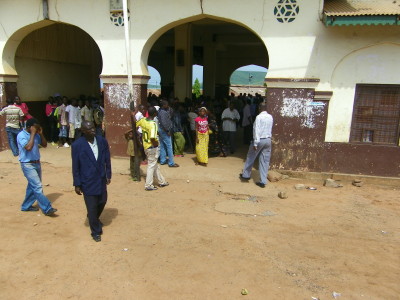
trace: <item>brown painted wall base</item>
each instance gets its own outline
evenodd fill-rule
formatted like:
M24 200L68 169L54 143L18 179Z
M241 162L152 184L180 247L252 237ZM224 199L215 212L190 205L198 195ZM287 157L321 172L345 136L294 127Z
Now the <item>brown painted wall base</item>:
M17 94L17 84L14 82L0 82L0 106L1 108L7 105L6 102L7 99L13 99ZM5 130L5 124L6 124L4 115L0 118L0 150L4 150L9 148L7 134Z
M271 161L271 168L297 171L342 173L394 177L400 177L400 147L394 146L363 144L337 143L325 143L325 137L328 106L328 101L314 101L315 89L281 88L269 88L267 96L268 110L274 117L273 140L273 147Z
M134 95L135 99L129 99L129 94L128 85L125 83L104 83L105 120L106 132L106 137L109 143L112 156L126 156L127 143L124 137L124 133L131 128L130 113L130 102L136 100L136 104L145 103L147 98L147 85L143 84L138 84L134 85Z

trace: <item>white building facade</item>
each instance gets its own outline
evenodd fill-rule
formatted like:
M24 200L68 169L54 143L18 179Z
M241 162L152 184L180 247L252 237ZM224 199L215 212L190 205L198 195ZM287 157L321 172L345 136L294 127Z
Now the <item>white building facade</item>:
M153 66L160 72L162 80L162 93L180 98L191 97L192 64L204 65L204 93L214 98L228 96L230 74L240 66L254 64L268 68L266 98L275 120L273 166L277 168L296 170L353 173L400 177L399 123L400 119L400 80L398 74L400 67L400 7L391 1L383 0L369 1L369 7L361 6L354 0L247 0L178 0L160 1L128 0L132 79L134 87L133 98L129 98L127 60L121 0L18 0L1 0L0 5L0 54L0 105L5 106L5 100L18 94L28 104L38 110L48 96L58 93L71 97L81 94L98 94L101 79L104 85L107 137L114 155L124 154L123 133L129 125L129 104L132 100L138 103L146 101L146 85L149 79L148 66ZM0 146L7 147L3 125Z

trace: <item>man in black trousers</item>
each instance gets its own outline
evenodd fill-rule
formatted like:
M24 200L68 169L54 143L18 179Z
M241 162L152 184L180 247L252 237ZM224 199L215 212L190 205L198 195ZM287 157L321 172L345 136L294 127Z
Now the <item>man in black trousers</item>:
M75 192L81 196L83 192L84 199L87 209L87 213L92 237L97 242L101 242L102 227L103 225L99 218L107 202L107 186L111 181L111 166L109 146L105 138L101 136L95 135L95 126L93 122L83 121L81 127L82 136L73 143L72 148L72 162L73 184L75 188Z

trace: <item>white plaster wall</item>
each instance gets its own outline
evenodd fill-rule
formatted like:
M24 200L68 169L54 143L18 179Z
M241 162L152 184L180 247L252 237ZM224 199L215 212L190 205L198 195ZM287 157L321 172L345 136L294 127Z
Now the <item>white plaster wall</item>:
M148 52L157 38L167 30L185 22L197 20L203 17L211 17L243 25L262 39L267 47L270 61L268 77L301 78L317 78L322 79L316 90L332 90L334 94L330 104L326 141L348 141L350 126L355 82L369 80L373 83L399 83L397 62L393 61L395 54L398 58L397 51L388 51L381 48L370 48L370 55L378 53L379 60L364 59L371 67L367 71L374 75L367 77L364 72L354 71L361 66L357 54L351 55L354 51L382 43L400 43L400 26L361 26L325 27L319 19L320 0L298 0L300 12L295 21L287 24L278 22L273 13L274 7L278 1L266 0L203 0L201 9L201 0L135 0L130 3L130 18L132 61L133 75L147 75L146 61ZM109 0L59 0L49 2L50 8L49 15L52 20L76 25L91 35L100 48L103 58L103 75L115 75L126 74L124 28L114 26L109 19ZM22 27L42 20L42 8L40 0L0 0L0 52L3 53L3 47L12 34ZM7 67L0 63L0 73L8 73ZM338 74L347 75L348 80L341 82Z
M396 73L398 73L400 68L400 44L387 43L383 43L363 48L353 52L344 57L337 65L332 74L331 81L331 85L334 90L334 93L329 105L328 120L326 136L326 141L331 142L348 142L350 134L356 84L400 84L400 80Z

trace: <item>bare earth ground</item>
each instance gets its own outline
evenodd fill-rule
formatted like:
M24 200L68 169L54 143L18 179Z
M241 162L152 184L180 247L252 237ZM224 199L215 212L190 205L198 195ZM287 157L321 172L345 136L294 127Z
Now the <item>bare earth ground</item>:
M192 153L176 160L182 167L174 169L162 166L162 170L171 186L152 192L144 192L144 182L138 183L129 180L127 159L113 159L114 176L109 189L109 200L101 219L105 225L102 243L95 243L90 237L83 198L73 193L70 163L70 149L58 149L50 146L42 151L44 191L58 210L57 217L47 217L38 212L20 212L20 205L23 199L26 183L16 159L7 151L0 153L1 242L0 247L0 299L313 299L333 299L332 292L341 293L340 299L400 299L400 220L399 187L375 186L367 183L361 188L353 187L349 182L343 181L344 188L325 188L320 181L289 179L270 184L264 189L255 186L253 180L242 184L237 178L242 166L245 149L236 157L210 159L209 167L194 166ZM316 191L304 190L296 191L293 187L297 182L317 187ZM289 198L284 200L277 197L278 191L288 191ZM248 296L240 295L243 288L248 290ZM256 170L252 178L258 179Z

